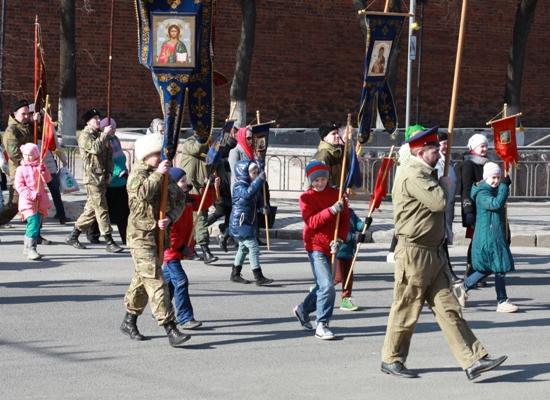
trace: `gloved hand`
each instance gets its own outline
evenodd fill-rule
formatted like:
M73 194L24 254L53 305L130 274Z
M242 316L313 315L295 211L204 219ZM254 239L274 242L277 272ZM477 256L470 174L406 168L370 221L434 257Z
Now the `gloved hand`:
M332 254L336 254L338 251L341 245L342 241L341 239L339 239L331 241L330 246L330 253Z
M512 182L510 177L508 174L507 176L503 178L503 183L504 183L508 186L510 186Z
M367 231L370 227L373 220L372 217L366 216L368 217L365 217L364 224L366 225L366 229Z
M42 164L39 164L39 170L42 174L43 173L46 171L46 165L44 163L40 163Z
M356 242L357 243L365 243L366 237L366 235L361 232L357 232L354 234L354 238Z
M339 213L343 210L344 206L344 202L341 200L332 205L330 208L330 210L331 214L335 215Z
M475 215L472 213L466 213L465 216L465 222L467 226L467 227L474 228L475 226Z

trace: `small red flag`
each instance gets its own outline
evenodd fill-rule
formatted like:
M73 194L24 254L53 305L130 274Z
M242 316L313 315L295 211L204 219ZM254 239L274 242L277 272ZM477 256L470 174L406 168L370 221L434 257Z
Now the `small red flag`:
M505 171L509 169L510 164L516 164L520 158L517 151L516 134L516 116L512 116L510 117L501 119L491 123L493 131L494 143L495 150L497 154L504 162Z
M48 151L56 151L56 142L55 137L56 133L54 125L52 120L48 113L45 113L44 118L44 127L42 135L41 160L43 160Z
M382 199L386 196L387 192L388 181L388 177L391 169L393 165L393 158L387 157L383 159L382 164L378 172L375 186L374 191L371 198L369 206L369 210L374 210L380 207Z

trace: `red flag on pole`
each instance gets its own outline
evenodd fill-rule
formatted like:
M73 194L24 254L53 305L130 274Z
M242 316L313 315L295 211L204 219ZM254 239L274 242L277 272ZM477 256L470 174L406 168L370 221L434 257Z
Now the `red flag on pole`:
M389 172L393 165L393 158L385 157L382 162L382 164L378 172L375 187L369 205L369 210L374 210L380 207L382 199L386 196L387 192L388 180Z
M516 136L516 115L491 122L492 130L493 128L494 145L496 153L504 162L505 171L509 169L510 164L517 164L519 157L517 149Z
M42 135L41 160L43 160L46 155L48 151L53 151L52 152L56 150L56 142L55 137L56 133L55 128L53 122L51 118L47 112L45 112L44 117L44 126Z

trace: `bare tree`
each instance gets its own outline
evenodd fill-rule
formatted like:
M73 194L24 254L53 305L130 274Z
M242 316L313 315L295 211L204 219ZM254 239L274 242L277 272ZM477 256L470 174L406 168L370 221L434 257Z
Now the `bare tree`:
M256 0L240 0L242 14L241 35L239 45L237 49L235 70L233 79L230 90L231 108L231 117L237 120L238 126L244 126L247 122L247 115L246 106L248 87L254 48L255 40L256 4Z
M75 13L75 0L60 0L60 77L58 118L59 122L59 131L61 132L64 144L76 144L76 138L77 105L76 96L76 76Z
M525 56L529 32L532 23L534 19L537 0L518 0L513 33L513 41L508 53L508 62L505 86L504 102L508 104L508 112L512 114L520 111L522 82Z

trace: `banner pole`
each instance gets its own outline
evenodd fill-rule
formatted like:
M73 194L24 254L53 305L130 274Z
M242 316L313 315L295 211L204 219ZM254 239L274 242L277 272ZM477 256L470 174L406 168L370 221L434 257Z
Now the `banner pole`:
M35 29L34 52L34 98L35 112L40 112L37 109L37 105L40 77L40 59L39 36L39 29L38 14L35 17ZM38 142L38 125L35 120L33 129L34 137L34 143L37 144Z
M110 126L111 110L112 85L112 63L113 41L113 30L114 22L115 4L115 0L112 0L111 3L110 26L109 41L109 46L108 69L108 76L107 99L107 117L108 123Z
M264 213L265 230L266 236L267 250L270 251L270 238L269 227L268 220L269 222L268 215ZM266 177L266 181L265 181L262 189L263 193L264 210L266 207L267 209L267 192L266 188L267 176ZM256 109L256 118L257 124L260 124L260 111Z
M460 71L463 48L465 25L468 4L468 0L463 0L462 7L460 24L458 41L455 65L450 111L449 117L447 149L445 155L444 176L448 176L449 165L452 151L453 133L455 120L457 99L458 99L458 91L460 79Z

